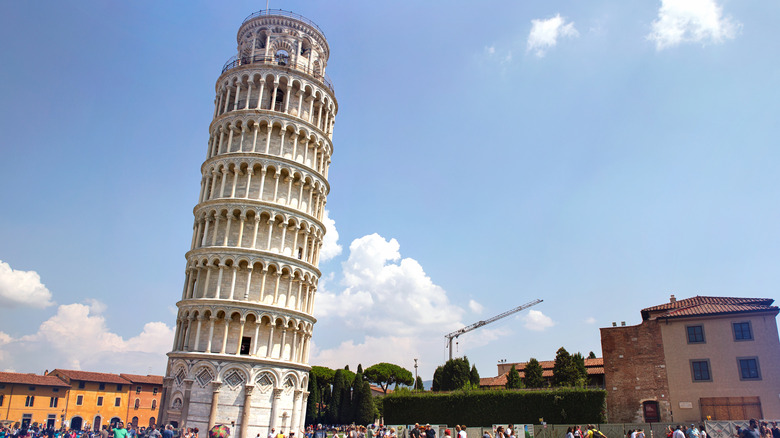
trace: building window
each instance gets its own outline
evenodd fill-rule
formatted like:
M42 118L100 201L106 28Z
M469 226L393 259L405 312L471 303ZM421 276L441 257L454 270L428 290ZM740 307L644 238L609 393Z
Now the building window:
M710 364L708 359L696 359L690 361L692 374L692 379L694 382L707 381L712 381L710 370Z
M102 396L98 396L97 399L97 406L103 406L103 398Z
M83 381L79 381L78 386L79 389L84 389L85 387L85 382Z
M25 407L33 407L34 405L34 396L27 396L26 399L25 403Z
M50 408L56 408L58 405L58 397L51 397L50 400Z
M99 386L99 390L105 390L105 383L100 383Z
M52 388L52 392L56 392L55 393L59 392L60 388Z
M76 404L77 406L81 406L83 403L83 395L78 395L76 400Z
M4 394L0 394L0 406L2 406L4 401Z
M703 326L699 325L693 326L686 326L687 332L688 343L704 343L705 341Z
M740 380L761 380L760 370L757 357L750 357L746 358L738 358L738 363L740 375Z
M733 324L733 329L735 342L736 341L753 340L752 330L751 327L750 322L738 322Z
M142 390L141 386L137 386L136 389L136 394L140 394L141 392L141 388Z
M31 391L33 391L37 388L34 386L30 386L27 388Z
M157 401L155 400L152 401L151 409L153 410L157 408Z
M117 384L117 391L122 391L123 385L121 384Z
M120 397L116 397L115 400L115 407L119 407L121 404L121 399Z
M140 399L136 398L134 404L134 409L139 409L140 405Z
M158 389L159 388L155 387L153 389L153 395L157 395L158 393Z

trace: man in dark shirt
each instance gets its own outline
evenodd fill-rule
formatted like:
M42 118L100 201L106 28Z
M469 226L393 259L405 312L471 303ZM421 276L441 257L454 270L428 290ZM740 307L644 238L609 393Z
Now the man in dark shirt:
M755 419L750 419L749 423L749 427L746 429L741 429L739 435L740 438L760 438L760 433L756 430L758 426L758 421Z
M415 423L415 427L410 431L410 436L413 438L421 438L421 436L420 427L418 423Z

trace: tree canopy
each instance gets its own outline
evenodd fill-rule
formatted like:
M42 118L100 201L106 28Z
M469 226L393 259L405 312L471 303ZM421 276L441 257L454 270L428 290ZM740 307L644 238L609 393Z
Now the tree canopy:
M587 373L584 364L584 359L580 353L573 356L569 354L566 348L562 347L557 350L553 371L553 375L552 380L553 386L583 386L587 377Z
M432 388L435 391L448 391L461 389L471 384L471 373L468 358L464 357L448 360L443 366L439 366L434 374L434 380Z
M540 388L545 386L545 380L543 376L543 369L537 359L531 358L525 367L524 371L524 375L523 382L526 388Z
M512 365L507 375L507 382L505 385L505 389L520 389L523 385L521 379L517 370L516 369L515 365Z
M415 382L412 373L408 370L395 364L387 363L378 363L365 369L363 374L368 381L381 387L386 395L389 385L396 384L411 385Z

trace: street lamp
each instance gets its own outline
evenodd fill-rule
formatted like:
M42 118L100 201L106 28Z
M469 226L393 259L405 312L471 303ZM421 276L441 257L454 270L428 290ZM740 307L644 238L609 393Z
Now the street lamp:
M415 373L415 380L413 388L414 388L418 390L421 388L417 388L417 381L418 373L417 375L418 363L417 365L418 359L416 358L414 359L415 365L414 363Z

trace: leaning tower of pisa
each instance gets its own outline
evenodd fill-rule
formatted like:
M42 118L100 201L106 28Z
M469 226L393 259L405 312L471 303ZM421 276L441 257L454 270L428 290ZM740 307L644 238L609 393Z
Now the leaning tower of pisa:
M197 427L203 432L215 424L232 424L234 437L266 436L271 427L287 432L300 430L304 423L307 398L310 340L315 319L312 315L319 276L318 261L325 229L322 220L328 189L327 176L333 147L331 138L337 106L332 85L325 74L329 48L323 32L315 23L299 15L279 10L264 10L246 17L237 33L237 54L225 64L216 84L215 109L209 131L206 158L201 167L202 176L190 250L186 255L186 276L178 311L174 344L168 360L160 420L181 427Z

